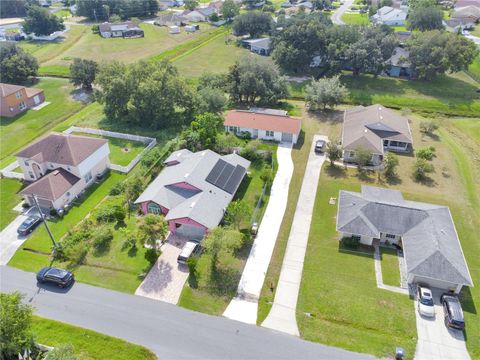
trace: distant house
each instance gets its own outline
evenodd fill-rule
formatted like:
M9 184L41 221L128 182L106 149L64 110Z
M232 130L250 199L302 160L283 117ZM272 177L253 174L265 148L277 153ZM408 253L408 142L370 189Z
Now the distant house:
M171 13L164 14L155 19L154 24L154 25L161 26L185 26L187 25L189 21L184 17L174 12L169 12Z
M225 131L236 134L244 132L248 132L252 138L257 138L267 140L274 140L280 142L284 142L296 144L301 130L301 119L288 116L283 110L263 109L253 109L247 111L241 110L232 110L227 112L224 123Z
M408 119L389 109L379 104L375 104L367 107L359 106L345 110L342 134L343 160L347 162L355 162L355 154L358 148L362 148L372 152L371 164L378 165L382 162L385 151L406 152L410 151L412 147L412 136Z
M480 6L474 5L468 5L470 6L460 7L456 7L453 12L451 16L452 19L460 19L466 22L468 21L470 22L477 23L480 19Z
M20 193L30 205L34 205L33 196L37 196L40 207L46 210L54 209L60 210L73 201L83 190L94 182L96 176L105 172L110 165L109 156L110 151L107 140L81 136L69 135L58 133L52 133L26 147L15 155L24 175L25 180L34 182L23 189Z
M468 18L451 18L451 19L443 21L443 25L444 25L447 31L457 33L461 32L464 30L469 30L473 29L475 25L474 21Z
M123 23L110 23L104 22L106 23L99 24L99 31L101 36L105 38L118 37L129 38L133 38L144 37L144 32L138 25L131 21L128 21Z
M361 193L340 190L339 195L336 228L341 234L341 238L346 237L355 237L360 243L373 246L374 242L396 244L403 249L408 284L423 283L447 291L452 291L458 294L464 286L473 286L473 284L452 217L448 207L432 204L404 200L401 191L367 186L362 186Z
M192 22L203 22L207 21L208 17L214 12L206 11L205 11L201 9L196 9L194 10L185 10L185 11L181 13L181 16Z
M391 26L404 26L407 15L406 10L402 9L398 9L388 6L384 6L378 10L376 14L371 17L371 20L375 23L379 24L383 24Z
M394 35L398 41L400 46L405 46L409 38L411 37L412 33L413 32L407 31L397 31L399 32L395 32Z
M185 148L172 153L164 162L166 166L153 182L146 189L135 202L140 208L144 214L151 213L164 215L172 233L187 233L196 238L202 238L208 230L217 227L223 218L226 210L240 185L251 162L236 154L231 154L222 156L210 150L193 153Z
M43 90L35 88L29 88L22 86L10 84L0 83L0 93L1 97L0 116L9 117L13 117L44 102L45 98Z
M172 34L179 34L181 32L179 27L174 25L173 26L169 26L169 33Z
M267 38L248 39L244 40L243 39L243 44L253 52L258 54L267 56L270 54L271 50L271 39L267 37Z
M409 51L401 47L396 47L391 58L386 61L387 67L386 72L389 76L396 77L410 77L414 74L411 68L411 64L409 58Z

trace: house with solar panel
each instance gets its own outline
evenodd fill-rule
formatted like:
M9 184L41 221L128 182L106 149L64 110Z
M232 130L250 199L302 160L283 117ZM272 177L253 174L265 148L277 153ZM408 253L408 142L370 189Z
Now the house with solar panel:
M368 150L372 153L371 164L378 165L382 163L384 155L386 151L400 152L411 152L413 140L408 118L405 117L379 104L375 104L367 107L359 106L345 110L342 133L343 160L346 162L355 162L356 156L356 151L360 148Z
M144 213L164 214L170 230L173 234L177 233L194 238L202 238L208 230L214 228L219 225L229 204L233 198L247 172L250 162L237 154L231 154L222 156L210 150L206 150L194 153L185 148L174 152L164 161L165 168L140 196L135 202Z

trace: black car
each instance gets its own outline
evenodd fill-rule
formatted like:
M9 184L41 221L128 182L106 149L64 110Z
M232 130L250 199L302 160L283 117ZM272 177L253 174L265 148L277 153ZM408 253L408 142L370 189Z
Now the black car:
M320 153L324 152L325 151L326 141L322 140L317 140L315 144L315 152Z
M52 267L45 267L38 272L36 276L38 283L52 283L61 287L66 287L74 282L74 274L66 270L56 268Z
M457 296L450 294L446 293L441 296L441 302L443 306L445 318L445 322L446 326L460 330L463 330L465 326L463 313L460 302Z
M39 217L35 217L31 216L32 217L29 217L21 224L17 230L17 233L22 236L25 236L31 233L42 221L43 220Z

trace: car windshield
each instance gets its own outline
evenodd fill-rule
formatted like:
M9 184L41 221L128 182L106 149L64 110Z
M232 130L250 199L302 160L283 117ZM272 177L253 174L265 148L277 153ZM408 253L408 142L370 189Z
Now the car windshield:
M68 275L68 272L65 270L57 269L53 268L48 271L48 275L54 277L63 279L64 278Z
M434 304L433 305L433 300L431 298L427 298L423 297L420 300L421 304L428 306L433 306Z
M28 226L34 223L35 221L35 219L33 218L29 218L27 219L23 222L22 226Z

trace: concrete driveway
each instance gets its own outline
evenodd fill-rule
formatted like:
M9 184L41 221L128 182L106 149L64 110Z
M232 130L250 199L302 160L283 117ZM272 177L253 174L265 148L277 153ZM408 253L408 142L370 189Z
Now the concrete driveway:
M443 308L440 302L440 296L443 291L432 289L434 297L435 311L436 315L434 319L423 317L418 313L416 299L414 302L415 309L418 339L415 356L415 360L468 360L470 357L467 351L463 333L462 331L447 328L444 323L444 313Z
M345 25L345 24L341 19L342 15L346 12L345 11L349 9L352 4L353 4L354 0L344 0L342 5L334 11L335 12L331 15L331 19L334 24L341 25Z
M134 295L137 295L173 304L177 304L184 285L189 273L187 267L180 267L177 262L177 258L181 251L187 239L176 235L170 235L165 243L161 248L162 253L155 264L151 269L144 280L136 290Z
M18 215L0 234L0 265L6 265L10 260L21 245L28 237L20 237L17 233L17 229L23 221L27 219L27 216L23 215Z

